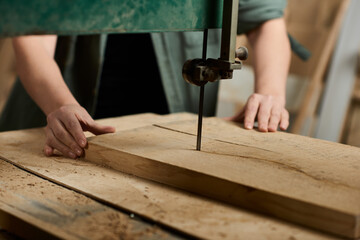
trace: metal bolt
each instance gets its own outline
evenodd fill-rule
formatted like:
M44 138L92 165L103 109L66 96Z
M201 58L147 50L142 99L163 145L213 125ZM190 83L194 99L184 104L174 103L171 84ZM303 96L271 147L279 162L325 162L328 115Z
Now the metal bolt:
M248 57L248 49L245 47L240 47L236 50L235 55L235 57L240 59L241 60L246 60Z

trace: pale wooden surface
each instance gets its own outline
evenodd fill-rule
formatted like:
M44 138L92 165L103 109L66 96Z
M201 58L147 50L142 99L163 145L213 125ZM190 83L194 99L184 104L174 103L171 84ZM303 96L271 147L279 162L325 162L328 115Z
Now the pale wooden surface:
M0 133L0 156L19 166L45 178L82 193L92 198L107 202L116 207L130 211L159 223L203 239L311 239L338 239L335 237L317 232L295 225L271 218L246 211L181 191L153 182L141 179L90 163L57 157L48 158L44 157L41 150L44 137L41 129L18 131ZM187 119L196 119L195 115L177 114L164 117L148 114L106 120L102 121L114 125L119 130L145 126L154 123Z
M184 121L145 127L91 138L85 157L89 161L152 180L251 209L270 214L292 221L348 237L360 237L360 174L360 149L339 144L283 133L264 134L256 131L249 131L217 118L204 119L203 145L201 151L195 151L196 133L196 120Z
M5 161L0 159L0 224L1 228L17 234L26 239L51 239L55 238L68 239L119 239L119 235L125 239L180 239L172 236L159 228L148 223L144 223L140 224L139 221L132 219L127 215L114 209L99 203L85 196L52 183L20 169Z

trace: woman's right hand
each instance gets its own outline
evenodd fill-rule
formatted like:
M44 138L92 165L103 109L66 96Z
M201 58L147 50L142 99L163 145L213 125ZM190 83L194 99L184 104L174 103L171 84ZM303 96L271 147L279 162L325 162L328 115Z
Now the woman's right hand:
M84 149L87 145L87 141L85 136L84 131L89 131L96 135L115 132L115 128L110 126L104 126L95 122L83 107L73 104L75 105L65 105L47 115L47 125L45 129L46 136L46 140L44 148L44 152L46 156L54 155L54 151L55 149L60 152L65 156L74 159L83 155Z

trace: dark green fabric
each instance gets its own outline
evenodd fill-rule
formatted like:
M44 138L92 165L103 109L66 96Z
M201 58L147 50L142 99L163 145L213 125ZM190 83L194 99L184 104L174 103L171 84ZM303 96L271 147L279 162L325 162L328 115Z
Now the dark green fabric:
M291 47L292 50L304 61L308 60L311 56L311 52L302 45L293 37L289 34L288 35Z
M239 0L238 21L238 28L237 30L238 34L243 34L248 32L254 29L259 26L266 21L269 20L283 17L285 8L287 4L287 0ZM291 46L292 50L304 61L310 58L311 53L289 34L289 39Z
M287 4L287 0L239 0L238 21L238 34L246 33L252 30L257 27L264 22L271 19L280 18L284 15L284 10Z

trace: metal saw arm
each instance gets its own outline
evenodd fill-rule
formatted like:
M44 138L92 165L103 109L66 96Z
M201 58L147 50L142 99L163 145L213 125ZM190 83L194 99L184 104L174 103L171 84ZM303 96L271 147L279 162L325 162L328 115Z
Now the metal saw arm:
M196 150L201 151L201 145L202 119L203 113L204 87L207 82L214 82L221 79L233 79L233 70L241 69L242 65L241 60L246 60L248 56L248 51L245 47L241 47L237 50L235 50L236 46L237 27L238 17L238 8L239 0L224 0L221 43L221 50L219 59L206 58L207 40L207 29L204 31L202 59L192 59L185 62L182 71L183 77L188 83L200 86L199 110L198 113L198 122L197 141ZM237 57L240 60L236 60Z
M183 72L183 77L187 82L198 86L202 86L209 82L213 82L222 79L232 79L233 75L233 70L241 69L242 65L241 60L246 60L248 56L248 51L245 47L241 47L235 51L236 45L238 15L238 8L239 0L224 0L223 11L222 33L221 38L221 46L220 57L217 59L208 58L210 59L201 58L187 60L184 64L182 74Z

